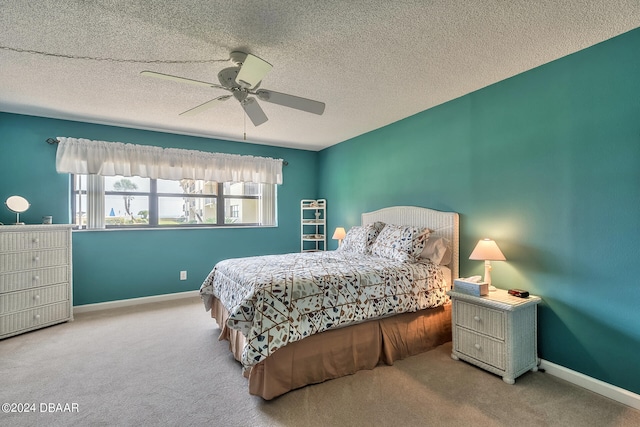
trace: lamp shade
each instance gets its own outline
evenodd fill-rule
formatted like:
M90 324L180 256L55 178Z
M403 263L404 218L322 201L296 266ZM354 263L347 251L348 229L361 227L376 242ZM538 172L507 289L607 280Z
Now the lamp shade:
M345 228L341 227L337 227L334 232L332 239L342 240L345 238L346 234Z
M506 259L494 240L486 238L479 241L469 257L470 260L500 261L505 261Z

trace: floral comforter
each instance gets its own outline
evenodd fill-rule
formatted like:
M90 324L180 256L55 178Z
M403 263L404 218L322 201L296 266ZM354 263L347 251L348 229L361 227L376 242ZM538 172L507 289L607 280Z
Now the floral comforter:
M337 251L327 251L228 259L218 263L201 286L200 293L207 310L211 309L212 297L217 297L229 312L228 327L239 330L247 338L241 361L245 369L250 368L283 346L313 334L374 318L439 306L448 301L445 277L439 267L429 262L407 263L373 256Z

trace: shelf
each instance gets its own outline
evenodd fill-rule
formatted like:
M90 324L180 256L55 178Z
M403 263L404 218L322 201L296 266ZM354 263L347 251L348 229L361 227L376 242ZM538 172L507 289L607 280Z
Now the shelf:
M301 202L301 209L306 209L304 210L313 209L319 209L323 210L326 208L326 204L324 201L320 201L308 200L306 199ZM316 203L313 206L312 203Z
M315 200L313 199L305 199L301 201L301 252L305 252L326 251L326 200L322 199Z

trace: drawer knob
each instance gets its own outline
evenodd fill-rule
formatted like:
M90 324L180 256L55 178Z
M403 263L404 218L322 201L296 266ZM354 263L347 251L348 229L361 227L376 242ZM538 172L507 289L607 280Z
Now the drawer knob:
M40 295L35 295L34 298L35 301L39 301L40 297Z
M32 239L32 242L37 244L38 242L39 244L39 238L35 237Z
M477 343L473 346L478 350L480 350L481 346L481 345Z
M34 317L34 318L36 321L40 320L40 316L41 318L40 314L36 314Z
M35 275L37 276L33 276L33 281L37 282L38 281L40 280L39 276Z
M34 262L38 262L40 261L40 257L38 256L34 256L33 259Z
M475 317L474 315L474 319L477 323L478 322L480 321L480 317L476 315Z

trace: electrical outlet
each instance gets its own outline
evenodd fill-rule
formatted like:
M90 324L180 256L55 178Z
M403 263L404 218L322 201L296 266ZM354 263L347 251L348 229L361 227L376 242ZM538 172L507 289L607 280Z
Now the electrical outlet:
M180 280L185 281L183 280L187 280L187 271L183 270L184 271L180 271Z

